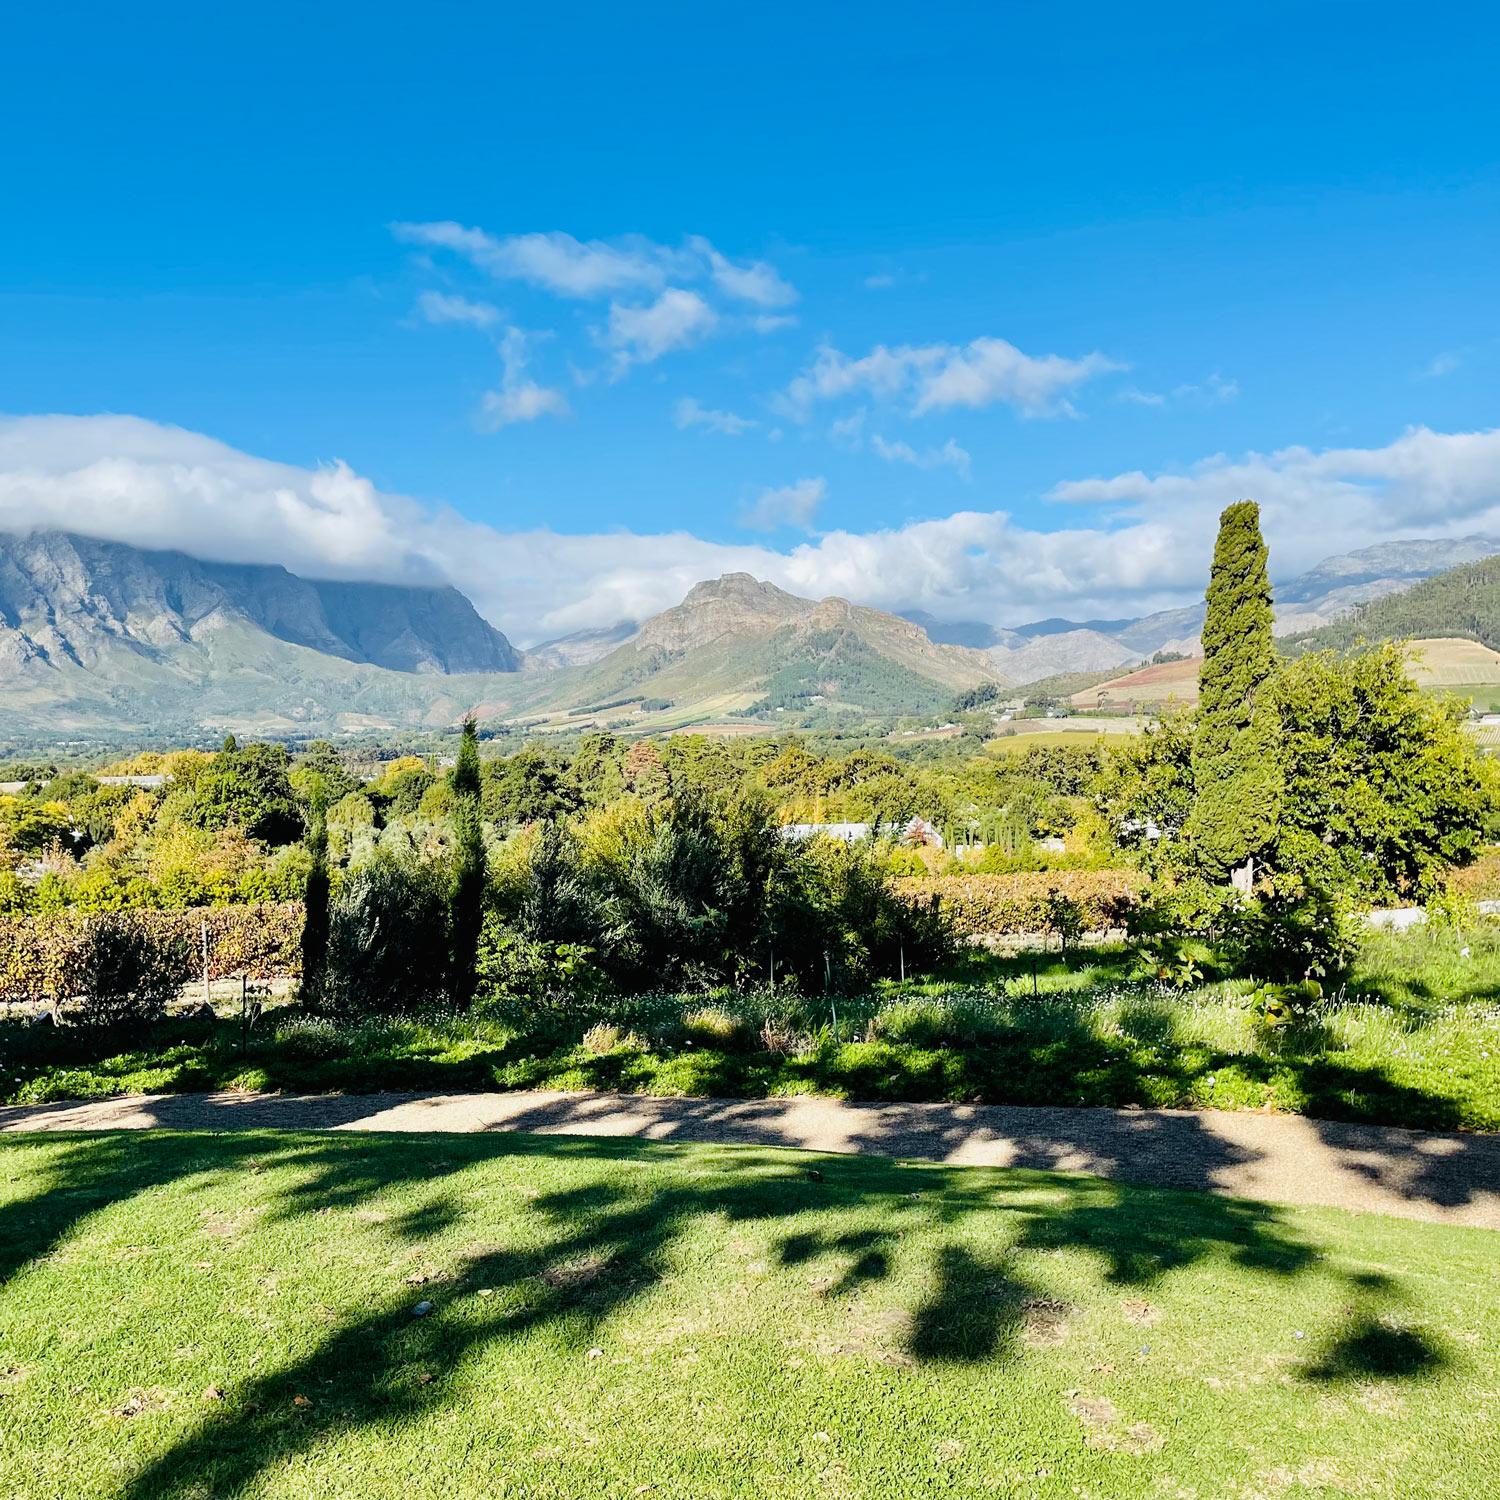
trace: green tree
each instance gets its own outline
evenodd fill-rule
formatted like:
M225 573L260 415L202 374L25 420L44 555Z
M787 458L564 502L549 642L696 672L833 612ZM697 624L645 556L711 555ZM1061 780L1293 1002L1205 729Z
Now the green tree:
M347 795L363 789L363 784L348 772L335 746L327 740L316 740L308 744L298 759L291 776L293 786L310 801L316 787L320 784L325 804L331 807Z
M621 765L624 757L624 747L616 736L606 731L596 731L584 736L572 761L571 770L572 777L585 804L592 808L606 805L624 794L625 786Z
M1094 787L1093 802L1108 823L1119 846L1132 852L1145 868L1154 872L1173 860L1193 807L1193 758L1196 724L1192 712L1178 711L1163 716L1155 725L1148 725L1140 737L1121 737L1123 744L1113 747Z
M304 920L301 941L303 1003L319 1001L323 991L328 951L330 915L329 911L330 881L328 859L328 833L326 792L321 782L316 782L312 790L311 822L305 843L311 861L304 886Z
M383 779L373 794L377 805L388 819L408 817L416 813L425 795L436 779L425 766L408 766Z
M484 816L501 827L556 819L576 810L580 804L578 790L567 768L543 750L528 747L513 755L490 763L484 778L482 802Z
M1231 505L1222 513L1206 598L1207 612L1202 634L1204 652L1192 762L1194 800L1184 831L1196 862L1211 879L1231 877L1246 890L1253 876L1254 863L1273 843L1280 816L1282 796L1281 735L1274 698L1268 687L1276 671L1266 547L1260 533L1258 505L1248 500Z
M1454 697L1436 699L1423 693L1407 676L1404 646L1389 642L1348 656L1331 651L1309 655L1285 666L1273 689L1285 739L1286 795L1273 861L1279 885L1291 879L1375 901L1425 893L1441 883L1445 869L1470 862L1482 849L1485 827L1500 799L1495 764L1486 762L1463 726L1464 704Z
M168 800L170 809L187 825L215 831L231 826L275 846L295 841L302 836L305 825L289 779L289 755L284 745L255 743L220 753L202 769L188 787Z
M484 910L487 873L481 809L482 782L476 722L472 714L464 720L460 745L450 779L456 832L454 868L449 901L450 993L456 1005L465 1006L472 1000L476 979L476 957Z

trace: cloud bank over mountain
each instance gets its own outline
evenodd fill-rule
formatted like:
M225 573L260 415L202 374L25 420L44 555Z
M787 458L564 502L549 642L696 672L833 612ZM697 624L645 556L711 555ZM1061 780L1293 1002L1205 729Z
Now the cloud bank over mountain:
M304 576L454 584L500 629L520 644L668 609L698 580L743 570L808 598L835 595L888 610L923 609L940 619L976 618L1004 625L1046 614L1128 616L1187 602L1202 591L1218 510L1245 495L1260 501L1277 574L1290 577L1332 552L1410 536L1441 537L1500 530L1500 430L1448 433L1413 427L1384 447L1216 455L1180 472L1066 478L1051 488L1059 529L1022 528L1002 509L976 508L862 533L842 530L816 533L785 551L757 542L718 542L684 532L565 534L542 528L508 532L379 489L343 461L309 469L246 454L210 437L132 416L23 416L0 420L0 528L57 527L150 548L180 549L211 560L279 563Z

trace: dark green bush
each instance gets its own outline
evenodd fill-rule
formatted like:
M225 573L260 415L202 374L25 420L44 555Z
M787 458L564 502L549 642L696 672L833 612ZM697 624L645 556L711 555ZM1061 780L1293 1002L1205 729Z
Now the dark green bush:
M319 1006L331 1012L347 1015L405 1013L434 1004L446 995L448 970L447 889L440 870L382 855L348 879L331 907L327 963Z
M183 937L157 932L130 913L102 913L85 929L76 958L76 981L83 1000L83 1016L89 1024L104 1027L141 1026L158 1019L194 972L193 946Z

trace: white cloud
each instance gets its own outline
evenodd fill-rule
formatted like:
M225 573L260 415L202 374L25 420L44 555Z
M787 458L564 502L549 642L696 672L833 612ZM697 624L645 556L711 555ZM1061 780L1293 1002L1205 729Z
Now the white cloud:
M1461 365L1461 357L1457 352L1447 351L1436 355L1420 374L1418 378L1427 379L1440 378L1454 372Z
M710 280L726 297L768 308L784 307L798 300L797 290L766 261L734 262L703 236L689 236L682 249L670 247L636 234L609 240L581 241L564 231L532 232L500 237L450 221L423 223L401 222L391 226L396 237L404 242L451 250L495 278L521 280L567 298L590 299L633 290L657 291L670 280Z
M979 408L1001 401L1030 417L1072 412L1064 394L1097 375L1125 368L1096 352L1075 360L1056 355L1028 356L1004 339L981 337L962 347L946 344L889 348L880 344L864 357L854 360L831 346L819 347L812 363L788 385L786 397L790 413L804 417L813 403L864 391L879 399L909 398L913 415L959 407Z
M727 411L707 409L701 406L693 397L683 397L674 406L674 423L680 430L700 425L713 432L737 436L758 426L758 422Z
M460 296L425 290L418 298L417 310L425 322L433 324L461 324L483 329L492 327L502 319L503 315L500 309L488 303L475 302Z
M1044 531L1018 524L1004 510L975 510L868 532L829 531L783 551L762 543L725 544L682 532L564 535L542 528L509 532L381 491L341 461L310 469L258 458L204 436L129 416L0 418L0 524L9 529L50 526L221 560L277 563L308 576L453 583L500 628L522 644L580 628L645 616L678 602L695 581L744 570L804 596L838 595L886 609L925 608L937 616L1017 623L1045 615L1118 616L1167 607L1202 596L1219 510L1246 495L1261 500L1275 577L1291 576L1328 555L1375 542L1421 536L1500 535L1500 430L1447 434L1416 427L1384 447L1217 456L1179 473L1130 473L1060 483L1053 498L1112 506L1106 514L1068 509L1065 529Z
M1128 403L1159 407L1165 405L1166 397L1159 393L1143 391L1133 387L1127 387L1117 393L1116 399Z
M796 316L788 315L757 315L751 321L751 326L756 333L766 334L785 328L798 326L799 320Z
M1333 552L1402 536L1462 535L1475 530L1500 533L1500 430L1447 434L1418 426L1385 447L1314 450L1298 445L1267 454L1253 452L1234 458L1216 454L1181 472L1147 475L1139 471L1058 484L1049 492L1052 499L1070 503L1124 505L1131 514L1194 530L1211 541L1212 519L1225 505L1246 497L1259 501L1277 573L1301 570Z
M950 438L939 448L930 448L919 452L903 441L889 442L877 433L872 438L872 447L877 455L888 462L901 462L925 469L947 466L953 466L966 481L971 477L971 455Z
M960 406L979 408L1001 400L1027 415L1042 415L1069 409L1061 394L1095 376L1125 368L1096 352L1073 361L1057 355L1028 356L1004 339L979 337L961 350L945 350L940 364L921 378L915 410L917 414Z
M509 327L500 345L503 373L500 389L485 392L478 421L481 428L492 431L506 425L528 422L545 415L568 416L571 409L565 395L559 389L543 387L524 375L526 364L526 336L520 329Z
M744 265L735 264L722 254L703 236L691 236L688 241L689 247L704 257L713 280L726 295L765 307L780 307L795 302L798 296L796 290L767 262L756 260Z
M522 280L564 297L585 299L633 288L654 288L662 284L674 262L674 253L638 236L612 243L601 241L582 242L566 232L526 233L502 238L446 220L432 223L399 223L391 226L397 237L405 242L450 249L493 277Z
M863 285L869 289L886 289L895 285L896 277L890 274L874 274L864 278Z
M826 481L820 477L800 480L789 486L765 489L742 515L742 524L756 530L773 531L787 525L806 530L810 529L817 510L826 497Z
M616 351L617 371L621 373L630 363L650 363L668 352L686 347L712 331L718 321L717 314L699 294L676 287L667 287L653 303L637 307L611 303L608 327L600 340L608 347Z
M1172 393L1177 398L1196 398L1209 404L1213 404L1235 400L1240 393L1237 381L1223 378L1217 373L1213 373L1202 384L1185 384L1177 386Z
M862 446L864 428L867 417L867 410L861 407L843 418L837 419L830 424L828 436L836 445L857 449Z

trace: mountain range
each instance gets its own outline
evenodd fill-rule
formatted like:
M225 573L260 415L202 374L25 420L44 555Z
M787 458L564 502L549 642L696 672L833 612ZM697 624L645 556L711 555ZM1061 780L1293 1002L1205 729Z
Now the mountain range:
M304 580L279 567L207 563L178 552L149 550L53 531L0 536L0 729L35 732L242 729L268 732L446 723L519 671L521 656L455 589Z
M986 682L1005 687L1066 675L1127 672L1156 653L1193 655L1203 612L1201 604L1136 619L1045 620L1012 628L887 613L838 599L806 600L741 572L697 584L680 604L641 623L626 621L519 650L454 588L303 579L280 567L213 562L55 531L0 536L0 733L29 736L87 733L159 736L235 732L299 734L444 726L466 713L557 728L623 722L650 728L822 713L934 714L959 693ZM1326 632L1362 604L1376 625L1407 596L1423 613L1424 628L1397 634L1472 635L1473 587L1442 587L1454 568L1500 553L1500 540L1473 538L1380 545L1333 558L1276 589L1278 634Z
M905 616L922 624L932 639L986 649L1003 674L1022 684L1057 675L1108 670L1138 665L1157 653L1197 655L1205 607L1200 603L1131 620L1091 620L1079 622L1055 618L1007 630L972 621L940 622L917 611ZM1429 539L1379 544L1322 560L1314 569L1274 587L1277 636L1303 634L1332 624L1365 603L1407 590L1422 580L1500 552L1500 539L1477 535L1455 540Z

